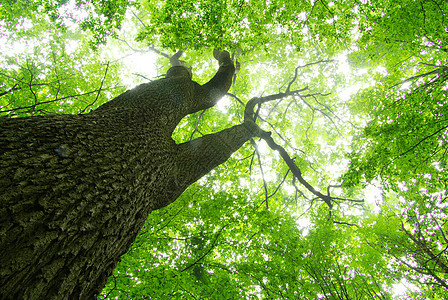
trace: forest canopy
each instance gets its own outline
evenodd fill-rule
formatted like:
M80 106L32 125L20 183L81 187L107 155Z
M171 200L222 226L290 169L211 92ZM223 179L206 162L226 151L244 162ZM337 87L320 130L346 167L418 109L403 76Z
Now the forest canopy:
M212 54L214 48L228 50L241 67L228 94L213 108L190 115L182 120L173 135L175 142L183 142L241 123L244 118L244 108L250 99L285 93L284 97L256 106L256 124L272 134L272 138L288 152L304 178L319 192L332 197L330 205L314 194L297 180L278 152L271 149L265 141L256 139L246 144L227 161L194 184L169 206L151 213L143 229L110 278L99 299L235 299L241 296L246 299L448 299L447 173L448 97L448 2L440 0L426 1L409 0L281 1L238 0L224 1L67 0L59 1L4 1L0 7L0 116L8 119L48 114L85 114L135 85L157 79L171 66L168 58L181 49L184 53L181 59L191 68L195 82L206 83L216 69Z

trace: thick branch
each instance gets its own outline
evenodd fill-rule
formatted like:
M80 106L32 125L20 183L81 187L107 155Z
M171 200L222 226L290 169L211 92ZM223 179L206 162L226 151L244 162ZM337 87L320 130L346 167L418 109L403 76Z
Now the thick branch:
M225 51L221 52L216 52L215 50L214 54L220 65L218 70L212 79L208 82L202 85L200 85L194 82L194 87L193 94L184 99L184 104L187 109L186 113L190 114L213 107L228 91L232 83L232 79L235 72L235 68L233 62L231 61L229 53Z
M276 143L271 136L271 132L266 132L256 125L255 121L258 116L258 111L254 112L255 105L260 105L267 102L281 99L289 96L310 97L308 96L314 97L314 94L302 96L299 93L308 89L308 87L293 91L289 91L290 85L296 80L296 74L290 84L289 84L286 92L257 98L251 98L246 105L244 115L245 124L252 124L255 135L265 140L271 149L278 151L280 155L288 166L290 170L293 174L304 187L313 194L325 202L331 210L333 206L333 202L337 200L349 201L357 203L365 202L362 200L355 200L332 197L331 196L328 188L327 196L318 191L304 179L300 170L284 148ZM323 106L333 114L334 114L329 108L317 102ZM331 121L331 118L325 114L323 115L327 116ZM302 192L302 196L304 196Z
M270 133L266 132L262 134L261 133L260 137L265 140L271 149L278 151L281 156L299 182L312 193L324 201L330 209L334 206L331 202L332 198L328 195L324 195L318 191L314 189L314 187L309 184L302 176L301 170L297 166L292 158L288 154L284 148L277 144L275 142L272 138Z
M208 98L206 103L201 103L203 107L199 108L197 111L211 107L215 105L227 92L230 88L235 70L234 64L231 60L228 52L221 52L217 58L220 66L216 74L210 81L203 85L201 87L205 96Z
M275 142L272 138L270 132L265 132L255 124L254 109L255 105L260 104L271 101L281 99L285 97L298 94L298 93L307 89L307 87L303 89L285 93L281 93L264 97L256 98L251 99L247 104L245 110L245 119L246 123L252 122L258 129L258 136L265 140L271 149L278 151L283 159L290 169L294 176L298 179L300 183L312 193L325 202L331 210L333 205L331 201L331 197L328 195L324 195L318 191L305 180L302 175L301 170L297 166L294 161L289 155L284 148L277 144Z
M306 87L302 89L289 92L281 93L276 94L263 97L252 98L252 99L247 102L245 109L245 115L244 119L254 121L255 119L254 113L254 109L256 105L261 104L272 101L281 99L290 96L295 95L308 89L308 87Z
M254 135L254 128L249 124L240 124L213 134L209 134L181 144L177 145L177 155L176 162L177 170L176 174L177 180L177 184L181 189L185 188L209 172L217 166L227 161L229 157Z

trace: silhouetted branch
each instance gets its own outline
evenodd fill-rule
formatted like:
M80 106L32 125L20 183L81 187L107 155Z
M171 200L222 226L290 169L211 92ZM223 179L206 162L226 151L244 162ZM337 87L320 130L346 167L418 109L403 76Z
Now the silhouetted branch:
M262 178L264 191L265 193L265 200L261 203L266 202L266 208L269 209L268 200L268 193L267 184L265 178L260 156L257 145L253 139L250 139L250 141L254 148L257 156L260 170Z
M353 226L358 228L360 227L356 224L353 224L341 221L333 221L334 224L338 224L343 225Z
M281 99L289 96L298 95L299 93L304 91L308 89L308 87L305 87L305 88L286 93L280 93L263 97L259 97L253 98L247 102L245 109L245 119L252 120L256 119L254 112L255 105L261 104L272 101Z
M147 26L145 22L143 22L143 20L138 16L137 15L134 11L135 10L131 9L130 10L133 15L141 24L145 29Z
M180 271L179 272L179 273L174 275L173 278L178 276L181 273L189 269L200 262L205 256L206 256L213 250L220 235L224 229L226 227L231 223L228 223L220 228L215 237L209 249L194 262L189 265Z
M229 96L230 96L235 99L243 106L245 105L236 95L229 93L226 94Z
M281 186L282 186L286 179L290 171L289 168L288 170L280 183L274 191L273 193L268 196L266 200L274 196L279 190Z
M195 126L195 128L190 137L190 141L192 140L195 132L197 132L201 134L202 136L203 134L198 130L198 126L200 121L202 117L206 111L206 110L207 109L203 110L199 116Z
M427 139L430 138L444 130L448 128L448 124L447 126L444 126L435 132L428 136L427 136L422 139L417 143L410 148L404 152L393 158L396 159L410 152L416 148L423 142Z
M63 100L91 94L96 93L99 91L97 90L96 90L88 92L74 95L72 95L68 96L51 100L47 101L40 102L36 105L39 105L51 103ZM36 106L34 103L33 105L21 107L18 107L13 109L1 111L0 112L1 113L11 112L26 109L30 109ZM105 90L107 89L102 89Z
M260 133L260 137L265 140L271 149L278 151L280 155L288 166L293 174L304 187L309 191L322 200L327 204L331 210L333 206L331 197L327 195L324 195L318 191L305 180L302 176L301 170L297 166L283 147L275 143L275 142L272 138L270 133L265 132L261 134Z
M290 91L291 86L295 81L297 78L299 66L295 68L293 79L290 81L286 90L286 93L289 93Z
M89 107L95 104L98 99L100 94L102 90L103 85L107 75L109 67L109 61L106 66L106 69L103 77L99 88L97 92L97 95L94 101L87 105L79 114L80 114L84 113L87 109Z
M285 148L276 143L273 139L270 132L267 132L258 127L255 123L260 105L267 102L282 99L289 96L296 96L301 97L304 102L309 106L302 98L309 97L313 97L316 95L326 95L318 93L305 95L300 95L300 92L305 91L307 87L302 89L289 92L275 94L263 97L252 98L246 105L244 115L244 121L254 123L258 130L257 134L261 139L265 140L269 147L274 150L279 152L280 155L287 165L294 176L307 190L326 203L330 210L330 215L333 206L333 202L337 201L348 201L356 203L363 203L363 200L354 200L336 197L331 197L329 191L330 187L337 187L335 186L331 186L327 189L328 193L325 195L318 191L303 178L301 171L292 158L290 157ZM320 110L311 108L313 111L318 110L325 116L332 121L331 117L330 117ZM257 112L254 113L255 105L259 105ZM264 183L266 196L267 190L265 182ZM266 203L269 197L267 195L265 199ZM300 191L297 188L296 186L296 191ZM300 193L304 196L302 192Z
M18 87L18 83L16 83L13 87L8 90L4 92L2 92L0 93L0 97L13 92L14 91L22 89L22 87Z

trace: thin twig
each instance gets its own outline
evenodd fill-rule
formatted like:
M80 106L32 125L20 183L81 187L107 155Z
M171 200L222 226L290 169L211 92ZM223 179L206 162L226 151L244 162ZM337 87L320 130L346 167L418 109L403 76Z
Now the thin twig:
M227 95L237 100L237 102L238 102L243 106L245 105L236 95L229 93L227 93Z
M220 228L220 229L216 235L214 240L213 240L212 244L209 249L194 262L189 265L183 269L173 276L173 278L177 277L179 274L187 270L197 264L214 249L216 243L220 235L224 229L226 227L231 223L228 223Z
M206 111L208 109L206 109L202 111L198 118L196 123L195 128L190 137L190 141L192 140L195 133L195 132L199 132L202 136L203 134L198 130L198 126L200 121L202 117Z
M106 69L103 77L99 88L97 92L97 96L96 96L95 100L85 107L79 114L80 114L84 113L87 109L89 107L95 104L97 101L102 90L103 85L107 75L109 67L109 61L106 66Z
M266 207L269 211L268 198L268 193L267 184L265 179L264 172L261 161L261 158L258 150L258 146L257 145L253 139L250 139L250 141L254 148L257 156L260 170L262 176L263 186L265 194L265 200L261 203L266 202Z
M271 195L268 196L266 200L274 196L279 190L281 186L282 186L286 179L290 171L289 169L288 169L285 175L280 183Z

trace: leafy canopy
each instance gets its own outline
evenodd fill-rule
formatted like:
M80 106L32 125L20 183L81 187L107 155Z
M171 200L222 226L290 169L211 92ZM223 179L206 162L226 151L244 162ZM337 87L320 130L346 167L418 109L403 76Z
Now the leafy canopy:
M240 123L243 119L244 106L251 98L298 90L302 92L259 106L257 122L293 157L303 176L316 189L334 197L332 210L300 184L278 154L261 141L245 145L224 164L193 185L173 204L151 214L143 230L129 252L125 255L99 298L234 299L238 297L268 299L446 299L448 273L446 225L446 133L448 25L446 1L255 1L112 1L24 1L6 2L0 9L2 31L0 105L4 115L12 117L54 113L85 113L123 91L122 81L142 82L163 74L169 66L166 57L185 49L184 61L193 68L194 80L203 83L217 70L210 52L215 47L229 50L242 65L229 94L215 108L189 116L182 120L173 136L176 141L181 142ZM142 57L151 53L161 53L147 71L130 75L122 58L137 53Z

